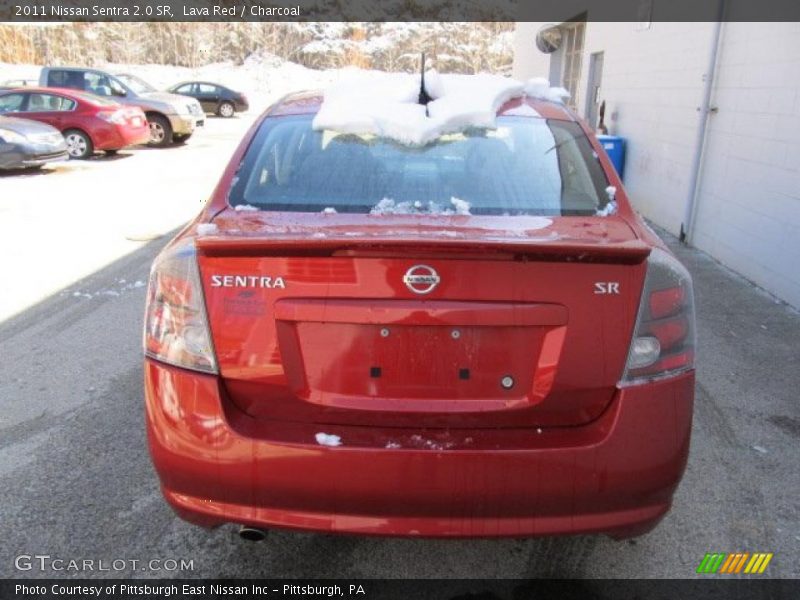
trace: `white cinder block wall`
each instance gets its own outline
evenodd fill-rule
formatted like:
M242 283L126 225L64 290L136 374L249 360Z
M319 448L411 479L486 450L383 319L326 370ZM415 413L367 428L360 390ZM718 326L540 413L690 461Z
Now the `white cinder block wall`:
M800 23L725 23L723 29L712 103L719 111L710 118L692 243L743 275L794 306L800 308Z
M690 166L696 135L697 111L702 95L702 79L707 60L713 25L705 23L653 23L646 30L636 23L587 23L577 106L579 113L585 117L590 54L604 52L603 78L600 98L606 101L606 124L611 134L624 136L628 142L624 183L638 210L657 223L676 234L680 231L687 197ZM537 50L532 40L542 23L524 23L517 27L518 48L524 48L524 53L538 55L533 59L522 57L515 61L515 75L521 78L549 73L549 57Z
M796 307L800 307L800 82L800 24L730 23L724 25L713 103L720 110L710 118L692 243ZM577 108L585 116L590 54L604 52L602 99L607 100L606 123L610 132L628 138L625 184L636 208L650 219L677 235L684 217L703 86L713 32L712 23L652 23L647 29L636 23L587 23ZM543 23L518 23L515 41L514 75L519 78L548 75L551 58L535 49L534 36Z

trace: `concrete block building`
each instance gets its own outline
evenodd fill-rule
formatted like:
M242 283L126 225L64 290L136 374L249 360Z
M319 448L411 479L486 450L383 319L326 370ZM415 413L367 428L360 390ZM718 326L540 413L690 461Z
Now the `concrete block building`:
M800 23L751 23L587 22L579 17L563 23L517 23L514 44L514 75L519 78L547 75L553 85L564 85L571 93L570 103L580 115L597 126L600 102L607 103L604 122L610 133L628 139L624 182L635 206L644 216L694 245L794 307L800 308Z

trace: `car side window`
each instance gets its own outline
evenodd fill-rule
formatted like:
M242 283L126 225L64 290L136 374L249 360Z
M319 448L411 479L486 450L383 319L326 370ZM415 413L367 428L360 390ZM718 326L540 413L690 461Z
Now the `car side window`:
M0 97L0 113L7 113L20 112L24 103L25 95L17 93L18 94L8 94Z
M84 74L85 90L100 96L112 96L112 90L110 81L108 77L102 74L93 72L87 72Z
M193 84L185 84L176 89L175 92L181 94L191 94L192 90Z
M76 104L74 100L58 95L37 93L30 93L27 112L53 112L68 111L74 109Z
M111 89L111 95L121 97L127 96L128 92L118 80L112 77L113 78L108 78L108 82Z
M61 70L50 70L48 74L47 82L48 86L53 87L70 87L69 76L69 72Z
M203 94L212 94L216 93L216 87L212 85L208 84L200 83L199 85L198 83L199 92Z

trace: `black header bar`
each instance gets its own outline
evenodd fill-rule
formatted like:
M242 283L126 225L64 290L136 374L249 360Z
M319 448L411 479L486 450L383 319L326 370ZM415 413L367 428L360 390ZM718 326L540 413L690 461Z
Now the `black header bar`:
M609 600L636 598L640 600L793 600L800 597L800 583L796 580L748 578L708 577L685 580L462 580L382 580L370 579L290 580L222 579L218 580L120 579L13 579L0 580L0 597L4 600L83 600L94 598L105 600L157 600L170 599L217 600L221 598L268 599L340 598L346 600Z
M0 0L0 21L23 23L93 21L172 22L359 21L512 21L561 22L579 17L591 21L651 22L668 21L800 21L800 1L796 0L385 0L49 0Z

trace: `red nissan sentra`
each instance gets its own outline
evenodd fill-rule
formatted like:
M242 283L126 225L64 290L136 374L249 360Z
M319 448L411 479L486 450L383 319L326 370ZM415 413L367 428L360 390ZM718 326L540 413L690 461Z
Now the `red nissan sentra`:
M591 132L561 103L524 95L501 105L494 127L451 130L422 145L409 145L371 133L322 129L313 124L324 100L319 94L296 94L273 105L245 136L203 212L164 249L152 266L145 326L145 395L149 445L165 497L181 517L200 525L240 524L242 537L259 540L270 526L362 534L451 537L528 536L598 532L621 538L646 533L665 515L684 470L689 447L694 387L694 323L692 285L688 272L632 209L617 174Z
M51 125L63 133L70 158L83 159L90 157L97 149L111 154L125 147L147 143L150 139L149 126L144 112L138 107L124 106L114 101L91 94L68 89L27 87L0 93L0 114L22 117Z

